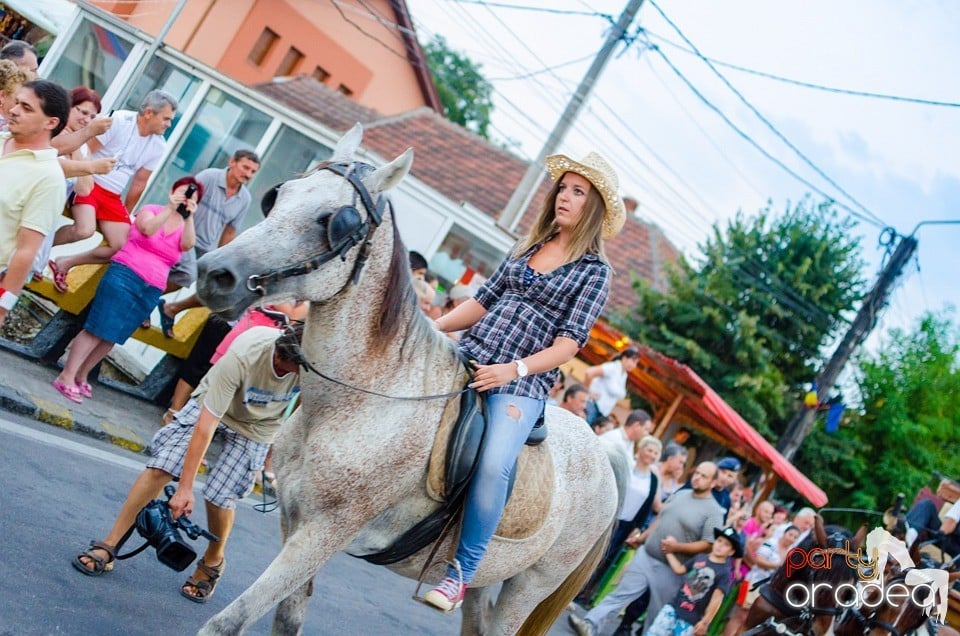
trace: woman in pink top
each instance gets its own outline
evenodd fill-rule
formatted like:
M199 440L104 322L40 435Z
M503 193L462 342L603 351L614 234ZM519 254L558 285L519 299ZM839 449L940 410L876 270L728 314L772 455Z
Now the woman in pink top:
M203 193L203 186L191 177L184 177L173 183L166 206L150 205L142 206L134 219L127 242L114 256L99 284L83 329L72 342L65 366L53 385L64 396L76 403L93 396L87 378L89 371L106 356L115 344L122 344L151 313L164 289L170 269L178 262L183 252L192 248L195 242L194 213Z

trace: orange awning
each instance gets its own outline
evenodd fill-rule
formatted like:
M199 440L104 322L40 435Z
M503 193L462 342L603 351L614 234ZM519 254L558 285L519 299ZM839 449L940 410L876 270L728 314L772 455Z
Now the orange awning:
M628 387L648 401L654 410L659 430L664 430L670 421L679 421L713 439L748 461L773 472L789 484L815 507L823 507L827 502L827 495L787 460L690 368L646 346L639 346L640 360L636 369L629 374ZM609 325L598 321L591 333L591 341L581 352L581 356L594 364L609 359L611 352L621 350L629 343L625 336Z

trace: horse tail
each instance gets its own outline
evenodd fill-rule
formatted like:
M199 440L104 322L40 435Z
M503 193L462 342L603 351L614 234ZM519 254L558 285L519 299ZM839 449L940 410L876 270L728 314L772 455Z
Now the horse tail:
M605 553L615 525L611 523L577 567L568 576L555 591L537 605L518 630L517 636L540 636L546 634L570 603L584 587L601 561Z

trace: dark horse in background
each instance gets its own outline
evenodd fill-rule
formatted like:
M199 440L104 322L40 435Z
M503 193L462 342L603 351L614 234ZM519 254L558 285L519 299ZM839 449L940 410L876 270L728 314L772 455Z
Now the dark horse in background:
M792 634L818 636L829 633L835 618L841 613L833 596L833 589L844 583L853 583L856 577L856 570L848 565L847 559L835 555L822 562L806 563L800 567L788 568L787 564L782 564L768 581L760 587L760 594L753 604L744 625L744 634L751 636L766 634ZM841 526L824 526L821 517L817 516L813 530L798 547L808 554L816 554L816 550L837 549L856 553L866 535L866 526L862 527L855 536ZM787 600L787 590L793 583L799 583L809 589L821 583L828 584L816 587L812 602L802 608L792 606Z

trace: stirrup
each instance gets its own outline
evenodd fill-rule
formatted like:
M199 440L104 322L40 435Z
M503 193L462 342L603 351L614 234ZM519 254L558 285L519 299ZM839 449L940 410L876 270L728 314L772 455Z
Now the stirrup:
M440 611L445 614L448 614L456 611L457 607L445 611L426 601L423 594L421 594L421 589L424 583L425 576L421 576L412 598L416 601L427 606L436 611ZM456 570L458 583L462 588L463 582L462 570L458 560L455 558L451 561L444 561L440 563L445 567L451 566ZM428 570L431 564L428 563L424 568L423 575ZM438 563L432 563L434 567ZM446 569L443 575L446 576Z

